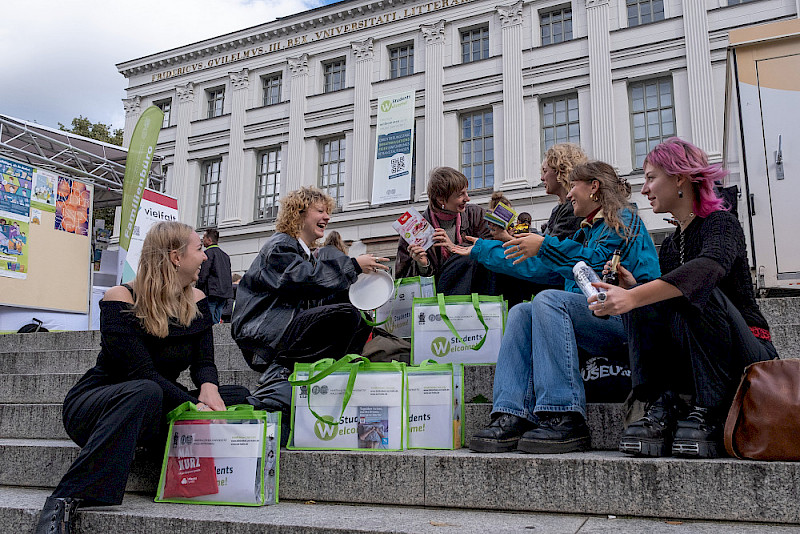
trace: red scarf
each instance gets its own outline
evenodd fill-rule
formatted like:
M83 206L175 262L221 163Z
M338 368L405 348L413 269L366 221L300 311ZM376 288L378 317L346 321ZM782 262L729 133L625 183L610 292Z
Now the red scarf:
M437 208L432 205L429 205L429 210L431 217L433 226L436 228L441 228L440 221L451 221L455 219L455 232L456 244L461 245L463 241L461 234L461 213ZM450 256L450 252L445 247L439 247L442 255L442 260L445 261Z

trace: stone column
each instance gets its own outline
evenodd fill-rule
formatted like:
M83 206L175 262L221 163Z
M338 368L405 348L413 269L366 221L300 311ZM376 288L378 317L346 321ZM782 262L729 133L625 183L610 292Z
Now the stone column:
M522 67L522 43L523 1L521 0L510 6L498 6L497 11L499 15L502 29L503 93L503 136L502 141L505 173L502 182L502 189L504 190L527 185L526 172L526 123L524 114Z
M229 73L232 88L229 154L227 174L224 178L224 188L225 194L223 198L222 217L219 223L219 227L228 227L242 224L243 192L246 184L244 162L244 128L246 120L245 116L249 81L249 72L246 68L236 73Z
M366 208L370 206L370 177L369 168L373 153L370 149L370 112L372 65L374 55L373 48L373 38L369 38L363 41L351 43L355 61L354 80L354 113L352 150L349 146L347 153L352 159L352 169L350 193L350 200L347 204L350 209ZM358 146L358 150L353 149Z
M612 78L610 53L609 16L609 0L586 0L588 41L589 49L589 76L591 96L592 137L593 143L592 156L596 159L606 162L617 168Z
M689 107L691 115L692 142L707 152L711 161L721 161L720 139L717 133L717 127L714 110L713 74L711 65L708 20L705 2L683 2L683 20L685 36L689 97Z
M285 172L286 191L291 191L299 188L304 182L304 141L305 119L306 96L308 77L308 54L304 54L299 57L287 59L291 77L290 84L290 105L288 145L287 156L284 166Z
M199 191L192 191L190 185L188 163L188 142L190 134L192 113L194 102L194 85L191 81L186 84L176 87L177 103L177 119L173 175L172 183L168 193L177 197L179 216L180 220L190 225L194 226L196 222L191 216L196 212L196 205Z
M443 88L443 60L445 33L444 29L445 21L441 20L434 24L424 24L420 26L426 44L425 51L425 140L424 169L417 168L417 185L421 182L419 176L424 176L423 185L420 196L420 200L427 200L427 182L429 170L443 164L444 144Z
M122 99L125 112L125 121L123 137L123 147L128 147L135 127L141 114L141 99L138 95L131 98Z

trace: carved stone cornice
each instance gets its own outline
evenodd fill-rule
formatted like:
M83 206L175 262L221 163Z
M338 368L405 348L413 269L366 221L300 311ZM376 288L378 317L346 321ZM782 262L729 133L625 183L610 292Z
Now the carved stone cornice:
M176 90L178 101L182 103L185 102L192 102L194 99L194 85L192 82L188 82L188 83L184 85L180 85L176 86Z
M444 43L445 33L444 29L445 23L444 19L440 21L434 24L424 24L420 26L420 28L423 34L426 44Z
M600 7L609 4L609 0L586 0L586 5L587 9L589 8Z
M295 58L287 58L288 66L292 76L307 75L309 70L308 63L309 55L305 53L300 56Z
M249 71L246 67L239 72L235 73L229 73L229 77L231 81L232 87L234 90L245 89L249 86Z
M133 96L135 97L123 99L123 104L126 115L134 114L139 112L141 107L141 100L140 96Z
M496 9L500 17L501 25L503 28L511 26L520 25L523 20L522 8L523 6L523 0L520 0L516 3L509 6L497 6Z
M373 45L374 39L371 37L363 41L352 42L351 45L356 61L371 61L374 56Z

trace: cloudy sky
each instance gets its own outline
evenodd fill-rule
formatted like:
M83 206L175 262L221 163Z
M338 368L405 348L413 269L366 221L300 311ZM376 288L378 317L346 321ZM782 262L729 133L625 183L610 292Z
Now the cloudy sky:
M138 0L127 2L116 0L2 0L0 31L0 113L54 127L60 122L67 125L79 115L120 128L124 127L124 112L121 100L125 95L126 79L115 69L115 64L259 24L325 4L331 4L334 0Z

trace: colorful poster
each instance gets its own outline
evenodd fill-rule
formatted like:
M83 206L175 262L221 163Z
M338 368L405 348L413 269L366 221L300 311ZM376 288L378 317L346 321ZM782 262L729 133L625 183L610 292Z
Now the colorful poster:
M415 91L410 91L379 99L377 122L377 139L375 153L372 199L372 205L408 200L411 198L411 175L414 164L413 158L414 132Z
M2 158L0 158L0 216L5 216L28 222L29 216L33 171L31 167Z
M31 204L32 208L36 208L53 213L56 211L55 206L56 198L56 188L58 181L58 176L53 173L39 169L35 169L33 177L33 188L31 200Z
M30 213L30 224L32 224L41 225L42 211L39 209L31 208Z
M88 237L89 219L89 211L91 204L91 192L83 182L62 177L58 177L58 182L55 206L55 229Z
M144 238L151 227L158 222L165 221L178 221L177 199L150 189L145 189L143 193L136 218L128 251L125 260L122 279L123 283L129 282L135 277L142 248Z
M27 278L28 260L28 246L29 224L25 221L0 216L0 276L22 279Z

